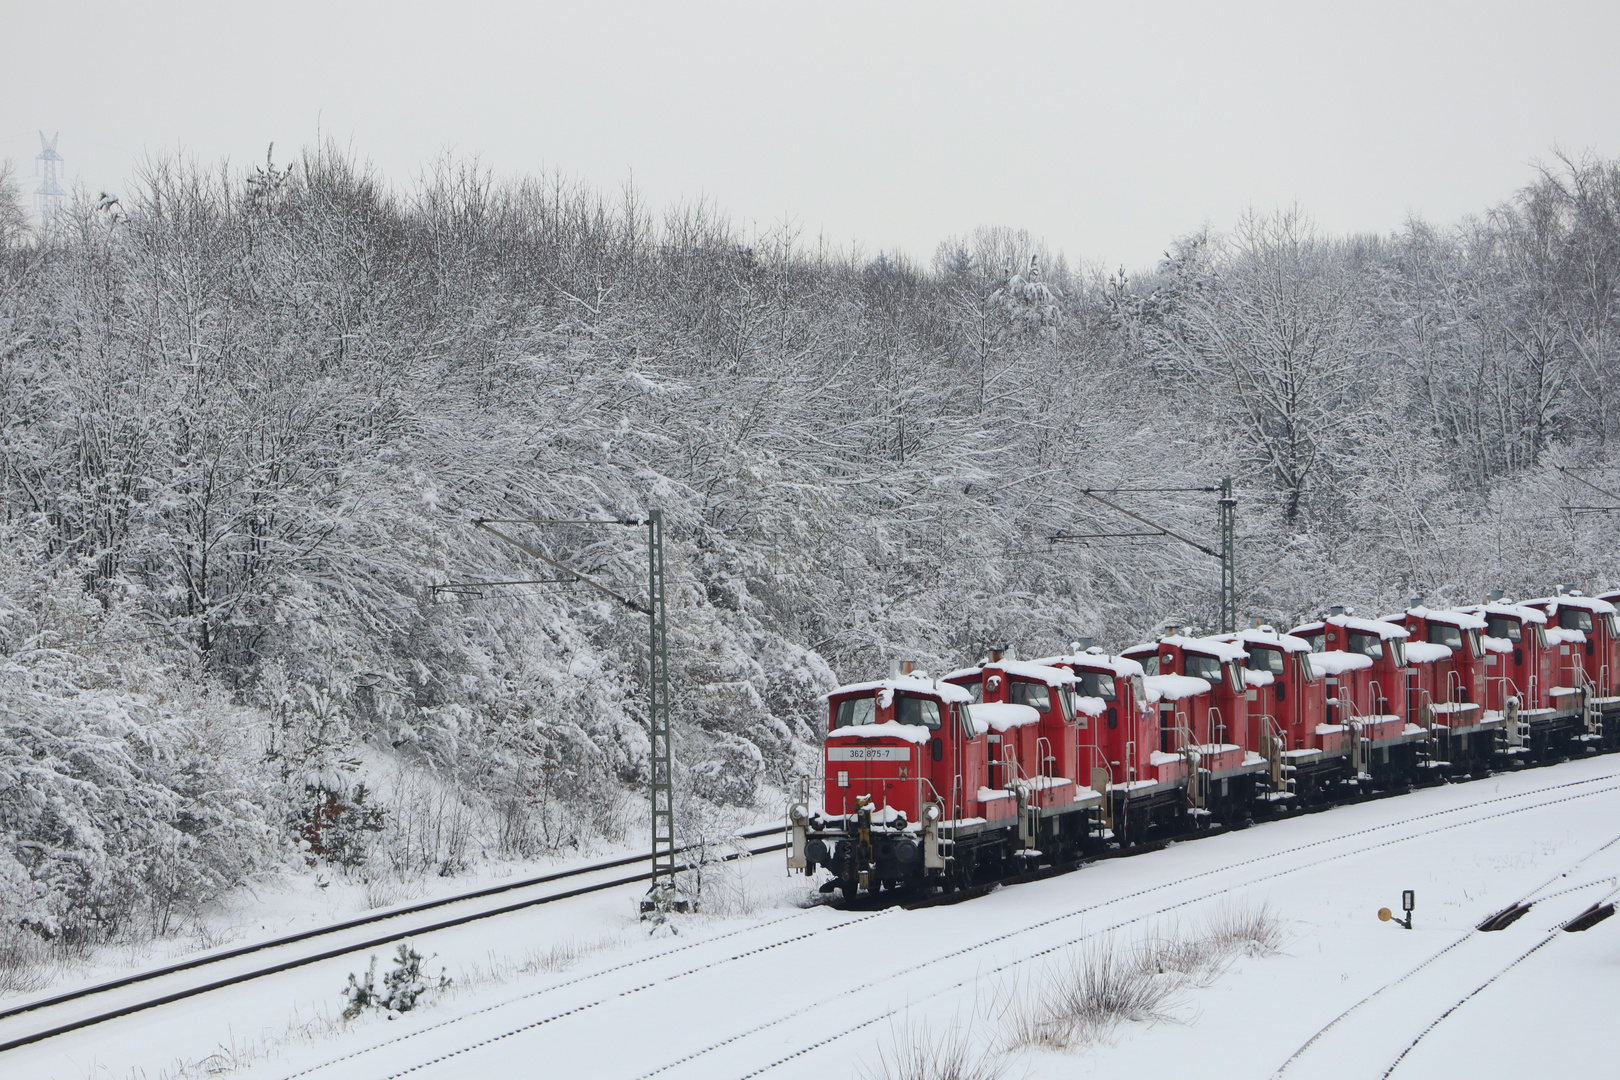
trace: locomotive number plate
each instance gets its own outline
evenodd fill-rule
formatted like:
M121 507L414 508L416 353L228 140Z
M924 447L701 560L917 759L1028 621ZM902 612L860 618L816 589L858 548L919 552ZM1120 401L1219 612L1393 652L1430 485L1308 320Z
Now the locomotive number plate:
M854 747L827 747L827 761L876 761L909 762L913 751L900 747L873 747L858 746Z

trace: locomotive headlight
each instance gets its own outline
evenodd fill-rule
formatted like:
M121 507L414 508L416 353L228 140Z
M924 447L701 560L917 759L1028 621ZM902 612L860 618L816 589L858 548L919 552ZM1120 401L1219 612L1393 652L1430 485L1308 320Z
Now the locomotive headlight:
M790 811L790 819L793 825L798 826L803 826L809 821L809 812L807 807L803 804L794 804Z

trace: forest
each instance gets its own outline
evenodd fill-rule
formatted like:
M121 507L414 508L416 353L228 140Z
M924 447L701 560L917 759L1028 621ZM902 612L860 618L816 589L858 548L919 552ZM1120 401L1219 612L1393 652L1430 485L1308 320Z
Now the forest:
M1229 232L1169 237L1162 261L1137 269L1071 264L1032 233L986 226L943 241L926 259L831 246L784 224L746 229L704 202L653 208L632 188L605 193L555 175L500 181L475 164L445 159L402 186L328 145L281 163L209 168L164 158L145 164L120 200L81 197L45 230L30 222L15 172L0 171L0 983L11 952L178 934L243 885L300 872L416 879L646 837L646 622L581 584L465 585L560 576L474 525L481 518L666 518L679 822L689 838L775 815L818 747L821 693L905 659L938 673L1004 644L1024 658L1059 652L1084 636L1117 650L1168 625L1218 629L1218 563L1097 502L1088 489L1236 487L1239 617L1287 627L1335 602L1377 616L1421 596L1434 605L1615 584L1620 482L1608 441L1620 426L1620 162L1556 154L1503 201L1457 223L1407 222L1386 235L1325 236L1299 207L1249 213ZM647 582L644 531L554 524L510 528L551 557L635 596ZM1216 535L1216 496L1197 490L1124 492L1108 498L1204 545Z

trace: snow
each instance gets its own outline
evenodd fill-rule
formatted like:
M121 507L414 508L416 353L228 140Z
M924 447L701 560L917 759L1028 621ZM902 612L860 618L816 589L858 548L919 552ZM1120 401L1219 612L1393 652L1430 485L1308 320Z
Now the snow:
M1169 753L1155 750L1150 753L1149 758L1150 764L1155 767L1185 760L1182 755L1174 753Z
M1514 647L1510 639L1493 637L1488 635L1482 635L1480 640L1485 651L1501 654L1511 654Z
M1270 671L1258 671L1245 668L1243 672L1246 686L1255 687L1262 687L1272 685L1275 681L1275 677Z
M1292 634L1311 633L1322 629L1328 623L1361 633L1375 634L1382 640L1406 638L1408 634L1404 627L1395 622L1384 619L1371 620L1347 615L1330 616L1324 620L1302 624L1291 631Z
M1465 630L1471 629L1482 630L1487 626L1486 620L1475 614L1460 610L1434 610L1421 606L1409 609L1408 614L1426 620L1456 626Z
M932 737L932 731L925 726L897 723L891 720L880 723L841 727L829 732L825 739L828 744L844 739L865 739L894 738L921 745L929 742Z
M1063 669L1026 661L1002 660L985 666L985 671L996 670L1034 681L1040 681L1054 687L1071 685L1078 681L1073 672Z
M1075 695L1073 700L1076 711L1091 717L1101 716L1106 710L1106 702L1100 698L1082 695Z
M1548 620L1547 615L1544 611L1525 605L1506 602L1492 602L1463 609L1481 615L1492 615L1515 618L1522 622L1545 624Z
M1310 643L1303 638L1279 632L1269 627L1261 627L1244 630L1231 635L1219 635L1216 639L1224 641L1233 640L1243 643L1250 643L1278 648L1291 653L1311 651Z
M1548 626L1544 631L1548 643L1553 646L1565 644L1584 644L1587 639L1586 634L1579 630L1569 630L1558 627Z
M1339 651L1329 651L1311 654L1309 662L1314 673L1320 676L1339 676L1349 671L1370 669L1373 665L1372 658L1361 654Z
M1125 678L1144 675L1144 670L1141 664L1135 660L1119 656L1110 656L1096 651L1078 654L1062 655L1040 658L1032 662L1038 665L1053 666L1065 664L1102 671L1110 671L1118 677Z
M1212 684L1207 680L1196 677L1170 674L1164 675L1147 676L1144 680L1150 701L1165 700L1176 701L1211 692Z
M993 789L981 786L976 790L976 800L982 803L1015 796L1013 791L1002 789Z
M930 695L946 702L966 703L972 701L972 696L965 688L943 681L912 675L903 675L893 678L845 685L820 696L819 700L825 701L837 695L901 691L914 694Z
M1171 635L1162 639L1162 643L1174 646L1184 650L1216 657L1223 661L1242 661L1248 654L1240 645L1214 638L1191 638L1180 635Z
M1564 606L1583 609L1596 614L1614 614L1617 610L1615 605L1600 599L1573 594L1566 594L1558 597L1547 597L1534 599L1523 602L1530 605L1545 606L1549 614L1555 614L1559 606Z
M1315 733L1320 736L1323 735L1336 734L1346 730L1346 725L1328 724L1318 724L1315 729Z
M1002 732L1039 722L1041 714L1030 706L1008 703L977 703L969 706L969 713L975 721L986 724L995 731Z
M1406 657L1409 664L1426 664L1448 659L1452 656L1452 651L1448 646L1422 641L1410 641L1405 646Z

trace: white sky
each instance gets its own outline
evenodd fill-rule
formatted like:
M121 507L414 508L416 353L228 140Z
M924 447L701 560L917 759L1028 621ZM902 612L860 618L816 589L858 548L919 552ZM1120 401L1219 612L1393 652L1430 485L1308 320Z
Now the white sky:
M477 155L499 175L555 169L611 190L630 175L654 206L705 195L741 224L767 228L786 217L809 237L929 258L940 239L988 223L1029 229L1075 260L1146 267L1174 237L1208 222L1223 229L1245 208L1300 204L1328 231L1392 231L1411 213L1445 223L1508 197L1556 147L1620 157L1620 3L1111 3L942 5L482 3L472 2L78 3L71 0L0 0L0 157L14 159L30 192L38 128L59 132L68 173L93 190L124 190L140 157L178 149L205 162L249 163L275 141L279 161L326 131L400 184L443 151Z

